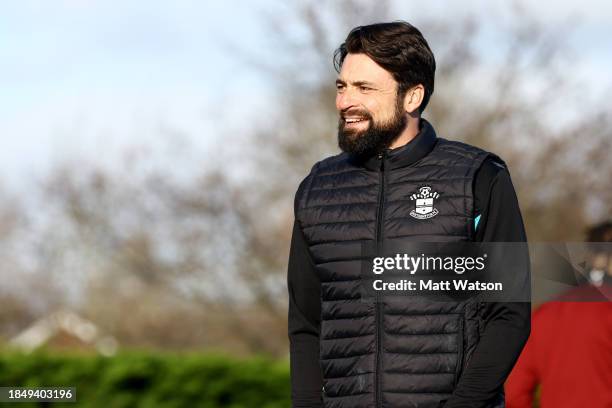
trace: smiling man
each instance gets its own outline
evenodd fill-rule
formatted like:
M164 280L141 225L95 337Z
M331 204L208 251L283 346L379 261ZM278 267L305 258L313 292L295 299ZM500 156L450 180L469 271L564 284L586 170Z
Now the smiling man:
M294 203L295 218L288 268L289 318L292 399L294 407L333 407L338 408L381 407L449 408L458 407L501 407L505 405L503 385L530 333L530 302L368 302L361 298L362 260L368 248L381 248L387 243L471 241L526 242L526 237L516 196L505 162L495 154L464 143L438 137L431 123L421 117L434 90L435 58L419 30L404 21L356 27L333 55L337 72L338 145L343 152L317 162L298 188Z
M393 148L404 145L418 132L418 120L408 120L407 114L411 113L417 119L420 113L417 109L421 103L425 103L425 87L421 84L417 84L408 95L404 85L398 83L391 74L380 66L366 54L356 53L346 55L342 63L341 75L336 81L337 94L336 105L340 112L339 123L339 147L344 151L360 155L366 155L383 151L385 147Z

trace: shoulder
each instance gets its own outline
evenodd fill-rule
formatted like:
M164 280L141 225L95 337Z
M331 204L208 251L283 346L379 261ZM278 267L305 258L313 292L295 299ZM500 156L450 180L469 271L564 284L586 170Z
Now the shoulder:
M463 155L471 156L484 155L486 156L489 152L479 147L463 142L456 140L450 140L442 137L438 137L435 149L448 152L455 153Z
M339 171L343 171L345 167L350 166L347 154L343 152L338 154L330 156L319 161L314 164L307 175L301 181L298 188L298 192L304 189L304 187L310 183L313 178L319 175L333 173Z
M503 171L509 171L506 162L498 155L492 152L470 144L454 140L450 140L443 138L439 138L435 149L446 154L451 154L459 158L458 161L468 164L474 168L475 184L480 185L489 186L494 179Z
M300 182L296 191L294 201L294 210L297 214L297 209L301 207L307 195L313 180L316 176L324 174L332 174L336 172L342 171L344 167L349 166L348 155L343 152L338 154L327 157L315 163L311 168L309 172Z
M508 172L507 166L504 161L500 159L497 155L491 154L484 159L482 164L477 171L476 176L479 180L488 181L483 184L490 184L500 173L504 172Z
M500 159L497 155L491 154L484 159L482 164L477 170L473 181L475 201L475 205L478 211L483 211L489 201L492 194L499 194L507 197L506 193L513 189L512 183L508 169L504 161Z
M484 149L464 142L442 138L438 138L435 148L436 151L444 156L450 156L454 162L466 166L471 167L476 177L480 172L494 177L500 170L507 169L506 162L498 155L490 151Z
M494 153L477 146L456 140L451 140L439 137L436 146L439 149L449 151L471 156L481 156L485 158L485 161L494 161L499 165L506 166L505 161L501 157Z
M329 156L317 162L312 168L310 174L317 173L328 173L336 171L342 171L346 167L350 165L349 159L349 154L342 152L335 155Z

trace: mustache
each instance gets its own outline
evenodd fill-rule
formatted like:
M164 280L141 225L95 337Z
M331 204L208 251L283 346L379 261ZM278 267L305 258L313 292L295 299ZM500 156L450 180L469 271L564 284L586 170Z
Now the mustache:
M341 111L340 114L340 118L345 119L346 117L357 116L368 118L371 118L371 115L369 111L365 110L353 109L349 109L351 110Z

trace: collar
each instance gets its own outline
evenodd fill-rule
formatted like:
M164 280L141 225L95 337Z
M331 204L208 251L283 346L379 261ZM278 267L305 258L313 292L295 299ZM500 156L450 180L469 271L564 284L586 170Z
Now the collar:
M411 165L425 156L430 153L437 141L437 137L434 129L430 122L420 117L419 122L419 133L409 142L402 146L392 149L386 148L382 153L373 155L367 158L362 159L354 158L358 165L360 165L370 170L379 170L381 167L381 160L384 160L384 166L385 170L390 170Z

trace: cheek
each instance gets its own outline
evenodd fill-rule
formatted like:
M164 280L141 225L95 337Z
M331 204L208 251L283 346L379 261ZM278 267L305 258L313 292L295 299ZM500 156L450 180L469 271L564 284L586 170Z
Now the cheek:
M384 106L378 98L368 98L364 101L363 106L375 117L384 116L385 114L385 108Z
M387 121L393 117L395 110L395 106L394 101L384 101L377 99L373 99L366 107L371 113L373 117L380 121Z
M335 104L337 110L341 110L341 95L336 93Z

